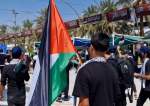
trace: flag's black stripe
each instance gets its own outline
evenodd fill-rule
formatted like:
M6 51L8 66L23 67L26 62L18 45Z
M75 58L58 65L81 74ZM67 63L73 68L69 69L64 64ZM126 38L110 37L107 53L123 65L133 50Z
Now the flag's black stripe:
M48 79L49 81L49 77L50 61L50 57L49 50L50 44L49 27L50 26L49 23L49 18L50 20L49 15L50 11L49 10L50 7L48 7L47 18L45 24L45 26L43 32L40 48L39 53L39 58L41 70L40 71L39 77L37 81L35 90L34 92L29 106L48 106L49 102L48 104L49 99L48 97L49 93L48 88L49 84Z

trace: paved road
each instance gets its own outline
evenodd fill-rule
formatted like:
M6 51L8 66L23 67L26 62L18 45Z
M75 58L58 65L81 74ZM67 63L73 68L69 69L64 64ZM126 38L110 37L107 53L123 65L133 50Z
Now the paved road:
M73 88L75 80L75 75L76 75L74 70L73 70L71 71L70 72L70 88L69 93L71 96ZM71 101L65 102L64 101L61 103L56 102L51 106L73 106L73 97L69 100ZM140 91L140 81L136 79L135 81L138 92ZM5 100L4 101L0 101L0 106L7 106L6 98L5 96ZM127 106L136 106L136 100L134 100L134 103L130 104L129 102ZM150 106L150 101L147 101L144 106ZM26 86L27 84L27 89L29 89L29 85L27 82ZM5 94L6 96L6 91L5 90ZM28 92L27 93L28 95Z

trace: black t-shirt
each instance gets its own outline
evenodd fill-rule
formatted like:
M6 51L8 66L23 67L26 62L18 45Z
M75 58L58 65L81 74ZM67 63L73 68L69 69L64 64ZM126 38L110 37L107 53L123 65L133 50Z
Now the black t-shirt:
M108 63L96 62L92 62L87 64L79 70L76 80L74 89L73 94L74 96L79 97L88 97L89 99L90 106L114 106L115 100L116 102L120 94L120 92L118 78L116 72L111 65L107 64Z
M150 75L150 59L146 64L145 69L145 73L146 75ZM146 85L145 90L150 91L150 80L146 80Z
M13 103L25 103L25 85L24 81L28 81L30 77L28 71L28 67L24 67L25 72L24 75L22 75L21 79L19 76L18 78L14 70L16 66L16 64L8 64L10 65L5 65L3 70L1 79L1 83L4 87L7 83L8 84L7 99L9 101Z

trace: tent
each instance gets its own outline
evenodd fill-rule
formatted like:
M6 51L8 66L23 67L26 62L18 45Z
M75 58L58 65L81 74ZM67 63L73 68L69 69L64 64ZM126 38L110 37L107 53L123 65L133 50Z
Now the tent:
M91 42L90 39L82 38L73 38L73 43L75 46L76 47L80 49L80 48L83 49L89 47Z
M4 44L0 44L0 49L3 49L3 52L6 53L7 51L7 46Z
M126 45L133 44L139 42L144 41L143 38L144 37L137 36L129 35L115 34L114 39L114 44L117 45ZM89 47L90 43L91 43L90 40L91 39L83 38L73 38L73 42L76 47L79 48L85 48ZM111 38L110 45L114 45L113 44L112 42L113 42L112 38L113 39L111 35Z
M143 37L130 35L129 35L115 34L114 36L114 45L128 45L132 44L143 41ZM111 38L110 45L113 45L112 41L113 42L113 40L112 40L113 38Z

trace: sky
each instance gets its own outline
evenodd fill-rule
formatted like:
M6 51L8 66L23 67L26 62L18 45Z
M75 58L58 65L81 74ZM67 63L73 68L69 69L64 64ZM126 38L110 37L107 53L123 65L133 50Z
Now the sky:
M12 10L14 10L18 13L16 18L17 24L17 25L21 25L24 20L29 19L33 21L34 23L34 21L39 14L38 12L43 8L47 7L48 5L49 0L0 0L0 25L3 24L7 25L12 26L14 25L14 21L15 19ZM77 15L81 15L86 8L90 5L98 2L100 0L55 0L60 13L64 21L73 20L71 19L75 19L79 16Z

